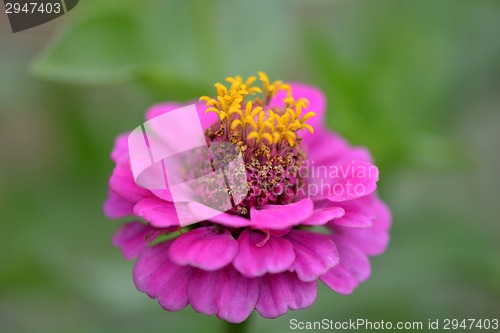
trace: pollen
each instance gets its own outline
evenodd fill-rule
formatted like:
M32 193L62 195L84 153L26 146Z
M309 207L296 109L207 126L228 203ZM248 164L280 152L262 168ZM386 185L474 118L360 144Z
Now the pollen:
M313 133L315 129L306 121L315 116L315 112L306 112L309 102L305 98L294 99L290 85L278 80L271 83L267 75L263 72L259 72L257 77L251 76L245 80L240 76L226 78L227 84L215 83L216 98L204 96L199 99L205 102L207 107L206 112L215 112L219 119L219 135L227 134L233 142L241 142L250 147L256 147L263 145L276 148L285 145L295 147L298 143L298 131L305 129ZM270 107L270 103L279 91L285 91L286 96L282 101L282 107ZM253 85L258 81L260 82L260 86Z
M215 83L216 97L203 96L199 99L207 104L206 112L214 112L219 120L206 130L205 135L208 144L229 142L233 145L222 145L228 149L223 152L224 156L241 156L245 162L242 170L233 170L228 177L238 177L243 183L245 177L248 191L247 196L237 205L229 210L230 213L248 217L251 207L261 207L267 204L287 204L295 201L307 179L307 171L304 165L307 157L301 146L301 131L315 132L313 128L308 122L316 113L308 111L309 101L303 98L294 98L291 86L279 80L271 82L265 72L260 72L256 75L244 79L240 76L226 78L225 84ZM226 194L225 182L222 178L220 192ZM210 195L216 200L220 194L216 191ZM190 169L195 171L196 167Z

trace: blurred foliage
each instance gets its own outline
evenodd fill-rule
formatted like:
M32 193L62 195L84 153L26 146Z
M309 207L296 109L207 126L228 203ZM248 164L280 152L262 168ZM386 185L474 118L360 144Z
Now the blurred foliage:
M33 55L47 36L39 33L0 34L0 157L0 198L2 217L0 240L0 332L153 332L216 331L221 328L217 320L200 315L189 309L178 313L168 313L134 289L131 277L132 262L125 262L110 244L110 236L119 223L107 221L100 211L112 165L108 158L115 136L142 123L144 110L153 103L164 100L189 100L212 91L212 84L228 75L249 75L264 69L271 78L307 82L319 86L328 97L327 123L356 144L369 146L381 171L381 194L395 214L392 241L387 253L373 260L373 277L349 297L342 297L321 287L317 303L309 309L292 313L273 321L252 316L251 331L288 332L290 317L302 320L365 318L372 320L409 320L426 322L428 318L492 318L500 313L499 205L500 191L499 114L500 96L500 1L410 0L299 1L295 0L255 1L179 0L175 1L85 0L67 15L44 49L32 60ZM35 77L26 72L29 65Z

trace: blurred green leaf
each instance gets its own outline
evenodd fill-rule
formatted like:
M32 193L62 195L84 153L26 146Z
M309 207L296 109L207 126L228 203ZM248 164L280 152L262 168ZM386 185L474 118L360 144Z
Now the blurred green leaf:
M116 12L97 12L97 14L85 20L77 22L69 27L57 37L52 47L47 48L39 57L32 67L35 74L45 77L68 82L93 83L110 83L128 80L132 77L133 70L138 66L137 60L140 55L140 50L135 33L136 25L132 17Z
M65 82L89 84L104 84L136 79L153 90L164 89L170 90L175 83L198 86L210 86L214 80L219 80L228 75L249 75L261 70L280 71L281 58L293 58L284 46L291 45L296 27L293 21L293 4L283 0L270 2L263 0L251 2L230 2L218 0L169 1L149 0L138 2L130 0L122 1L113 0L107 1L88 0L71 13L75 16L67 21L62 30L32 64L33 73L43 78Z

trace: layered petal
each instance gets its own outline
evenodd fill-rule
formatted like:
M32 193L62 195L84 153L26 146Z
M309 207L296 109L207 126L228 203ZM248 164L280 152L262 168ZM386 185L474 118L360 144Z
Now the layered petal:
M372 164L368 162L356 160L352 160L352 161L340 163L331 167L332 172L330 172L326 179L320 179L320 185L322 195L326 197L333 202L340 202L360 198L368 195L372 193L376 190L379 177L378 169Z
M123 133L118 136L115 140L114 146L111 153L111 158L115 163L123 159L128 159L129 152L128 147L128 139L129 133Z
M238 236L239 251L233 262L233 266L242 274L248 277L254 277L261 276L267 273L279 273L287 270L292 265L295 260L295 255L292 244L287 240L283 238L271 236L266 241L266 235L258 231L255 231L247 228Z
M341 265L337 265L337 266L331 269L326 273L321 276L320 279L323 283L336 292L343 295L348 295L352 293L354 289L355 289L359 286L359 282L346 268Z
M242 217L243 216L234 215L226 213L221 214L210 218L210 221L215 223L229 227L233 227L237 228L244 227L251 225L251 223L250 219Z
M350 146L345 139L344 139L337 134L321 128L316 130L314 135L307 140L303 140L304 148L308 154L309 166L314 167L320 172L322 171L319 167L332 165L339 161L349 150Z
M337 246L340 256L340 260L339 264L346 268L359 282L364 282L370 276L371 272L371 267L370 262L366 254L355 244L350 241L344 237L336 235L333 235L332 238Z
M375 213L376 217L372 221L372 226L368 228L348 228L336 226L334 232L345 237L355 244L367 254L370 255L378 255L384 252L389 241L389 230L391 223L391 215L389 209L382 201L375 197L371 206Z
M129 164L128 160L120 160L116 165L111 176L109 180L109 187L113 192L129 202L135 203L145 198L152 197L152 195L150 191L140 187L136 184Z
M153 197L140 200L134 207L133 211L136 216L144 218L147 221L153 226L161 228L175 226L179 226L180 224L174 204L171 202L166 201Z
M339 254L335 245L335 244L329 236L302 230L293 230L284 237L292 243L296 257L296 258L289 270L296 272L299 279L303 281L313 281L339 263Z
M311 226L319 225L323 225L334 219L342 218L345 214L345 210L341 207L326 200L324 200L320 203L315 203L315 209L312 215L307 219L300 224Z
M304 199L294 203L286 205L266 205L259 209L255 207L251 207L250 212L250 219L253 227L261 230L274 229L285 229L291 226L297 225L308 218L313 214L314 205L311 199Z
M170 102L157 104L151 107L146 113L146 119L149 120L155 117L160 115L188 105L194 104L197 110L198 116L203 129L205 130L213 124L218 120L217 116L213 113L206 113L207 108L204 103L197 101L193 101L185 103L178 103Z
M366 228L371 226L373 221L376 217L376 212L371 203L372 199L368 197L358 199L344 202L336 204L344 209L345 213L343 217L332 219L331 224L344 227L361 228Z
M220 269L230 263L235 257L238 252L238 243L227 229L214 226L202 227L194 229L176 238L173 242L170 252L170 257L172 261L180 265L188 265L210 271Z
M261 279L258 301L255 307L261 316L268 318L275 318L285 314L289 309L296 310L306 308L310 306L314 303L317 293L317 281L305 282L300 280L295 273L287 272L278 274L266 274Z
M186 266L181 266L177 265L170 260L168 252L171 245L171 241L166 241L150 248L141 255L134 267L134 282L138 290L146 293L152 298L157 298L161 306L169 311L178 311L186 307L189 301L187 288L193 268Z
M124 256L127 260L133 259L139 256L147 247L149 242L153 240L157 235L158 229L153 228L150 226L137 222L130 222L119 228L113 236L112 241L113 245L121 249Z
M197 269L191 278L189 284L188 294L191 305L196 311L208 315L212 315L216 314L218 318L234 323L239 323L243 321L250 315L256 304L259 294L259 279L246 278L239 273L231 266L227 266L226 268L212 272L209 272Z
M320 280L333 290L341 294L347 295L352 293L354 289L358 287L360 282L365 281L370 275L371 270L370 263L367 256L355 245L340 236L332 236L339 250L340 258L339 264L320 277Z
M112 191L108 191L108 196L103 206L103 210L105 215L109 218L119 218L132 215L133 211L134 203L128 201L119 196Z

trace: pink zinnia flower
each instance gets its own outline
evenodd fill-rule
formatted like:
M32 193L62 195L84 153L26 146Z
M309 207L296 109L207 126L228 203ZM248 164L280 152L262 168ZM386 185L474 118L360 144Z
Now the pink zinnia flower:
M324 122L326 103L323 94L316 88L298 83L270 82L264 73L259 73L262 88L254 86L255 76L243 81L240 77L228 78L229 87L216 83L217 94L216 98L202 97L196 105L208 145L215 142L231 142L237 145L237 154L243 158L245 165L244 174L250 190L244 199L225 213L186 227L180 225L169 190L148 190L137 185L132 174L126 133L117 138L111 157L116 164L109 182L109 196L104 206L105 214L113 219L133 215L141 220L126 224L113 236L113 244L121 249L126 259L138 258L134 268L133 277L137 289L158 300L161 306L168 311L179 311L189 304L198 312L235 323L243 322L255 308L262 317L275 318L287 312L311 306L316 298L318 279L339 294L349 294L371 275L368 256L381 254L387 246L391 219L389 210L375 193L378 174L367 149L352 146L336 134L326 129ZM145 116L148 120L184 105L166 102L152 107Z

